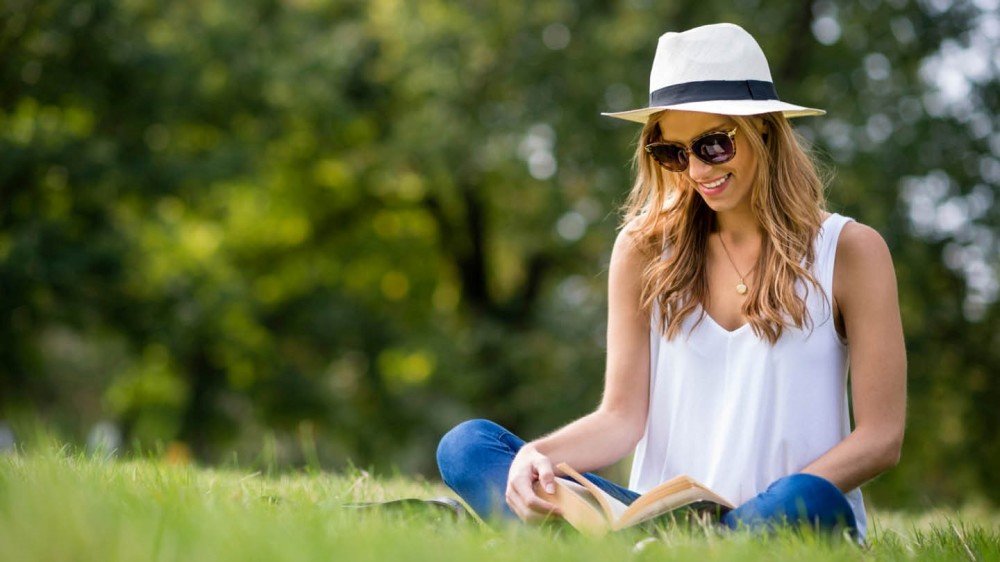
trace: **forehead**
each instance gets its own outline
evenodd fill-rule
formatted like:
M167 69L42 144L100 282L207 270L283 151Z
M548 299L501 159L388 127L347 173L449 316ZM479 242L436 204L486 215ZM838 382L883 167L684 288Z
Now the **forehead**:
M703 133L724 128L731 128L735 126L735 121L729 117L725 115L685 111L675 111L667 110L659 117L658 124L660 135L663 140L682 142L687 142Z

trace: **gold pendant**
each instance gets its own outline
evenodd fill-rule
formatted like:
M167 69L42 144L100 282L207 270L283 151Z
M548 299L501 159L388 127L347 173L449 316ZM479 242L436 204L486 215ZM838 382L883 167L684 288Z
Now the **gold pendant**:
M746 285L742 282L740 282L736 287L737 292L742 295L746 293L748 289Z

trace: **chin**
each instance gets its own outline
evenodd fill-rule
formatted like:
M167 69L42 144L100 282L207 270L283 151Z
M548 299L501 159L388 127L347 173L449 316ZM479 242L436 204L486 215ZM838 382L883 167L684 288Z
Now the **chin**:
M726 201L720 201L705 197L704 195L699 193L703 201L706 205L708 207L716 213L729 211L736 206L734 202Z
M708 197L698 189L698 194L706 205L715 212L727 212L748 203L749 192L745 192L741 194L729 193L729 197Z

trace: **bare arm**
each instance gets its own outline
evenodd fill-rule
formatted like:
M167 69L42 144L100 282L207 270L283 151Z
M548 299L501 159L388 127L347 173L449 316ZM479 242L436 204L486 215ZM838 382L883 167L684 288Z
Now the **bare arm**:
M640 274L644 264L640 254L630 240L630 235L623 229L618 235L611 255L609 277L607 356L604 391L602 401L596 411L575 421L557 431L528 444L556 462L565 462L581 472L599 469L614 463L632 451L642 434L646 419L648 404L649 364L649 318L641 313L639 305L641 287Z
M645 264L640 252L635 247L626 228L621 230L612 251L609 269L609 307L605 385L602 401L596 410L550 434L525 444L514 460L510 471L507 490L507 502L522 519L530 520L554 508L534 494L530 487L535 480L544 484L551 483L555 473L552 465L565 462L582 473L611 465L632 451L644 431L648 406L649 362L649 318L640 312L641 272Z
M905 425L906 395L906 354L898 301L896 279L889 250L879 233L869 227L856 223L848 223L841 234L837 249L834 293L843 318L850 351L850 370L855 428L849 436L807 466L803 471L825 477L845 492L857 487L898 463Z

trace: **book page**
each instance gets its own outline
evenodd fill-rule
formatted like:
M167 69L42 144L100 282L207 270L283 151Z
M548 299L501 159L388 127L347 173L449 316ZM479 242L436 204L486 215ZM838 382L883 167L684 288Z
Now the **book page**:
M555 478L555 493L551 494L545 491L539 482L535 482L533 489L540 498L559 507L565 520L582 532L594 535L603 535L611 528L610 523L606 520L601 506L588 489L572 481L561 478Z
M647 492L630 505L615 524L614 529L620 529L694 502L705 501L714 503L730 509L734 507L732 503L693 479L682 475L668 481Z
M617 521L627 509L626 505L603 490L565 463L558 463L557 467L568 476L572 478L578 483L586 488L600 504L609 522L613 523Z

